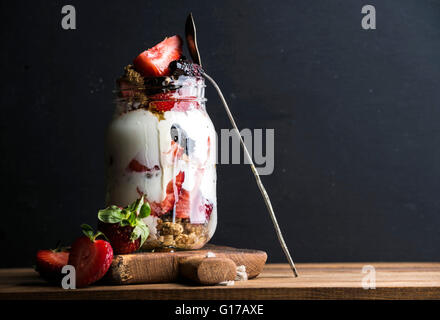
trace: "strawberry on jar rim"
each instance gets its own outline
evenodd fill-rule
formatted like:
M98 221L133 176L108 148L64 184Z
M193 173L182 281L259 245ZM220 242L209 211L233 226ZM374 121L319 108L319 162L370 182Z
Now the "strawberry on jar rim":
M141 53L135 58L133 63L136 70L144 77L157 77L166 76L170 74L169 66L172 61L180 59L182 55L182 41L179 35L175 35L164 40L153 47Z

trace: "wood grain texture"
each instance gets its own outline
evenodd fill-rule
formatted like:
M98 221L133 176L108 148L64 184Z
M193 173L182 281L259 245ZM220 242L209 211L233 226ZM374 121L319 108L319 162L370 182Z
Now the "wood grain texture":
M236 264L231 259L214 257L206 258L208 257L190 257L179 260L179 276L199 284L208 285L214 285L226 281L234 280L236 275Z
M202 249L198 250L167 252L142 252L133 254L121 255L115 256L109 271L105 278L106 283L119 284L160 283L167 282L176 282L179 276L179 261L191 257L205 257L208 252L213 252L219 258L227 258L232 260L237 266L244 265L249 278L253 278L260 274L267 259L267 255L264 251L244 249L238 249L224 246L208 245Z
M293 278L291 270L287 264L267 264L262 273L256 279L240 282L235 282L235 286L195 286L173 283L115 286L97 285L82 289L74 290L66 290L48 285L31 269L0 269L0 299L146 299L150 300L167 299L305 299L440 299L440 263L317 263L304 264L298 263L299 278ZM363 278L362 267L367 264L372 265L376 268L376 289L364 290L361 283Z

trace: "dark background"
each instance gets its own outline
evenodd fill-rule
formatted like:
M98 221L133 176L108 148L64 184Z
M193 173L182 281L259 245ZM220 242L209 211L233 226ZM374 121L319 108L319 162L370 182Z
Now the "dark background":
M80 222L94 223L104 197L104 135L113 111L112 99L115 80L138 53L173 34L183 34L185 18L192 10L198 26L199 45L205 68L221 85L241 128L275 128L275 172L263 178L295 261L440 261L440 126L440 1L309 1L95 1L1 1L1 8L1 167L1 191L0 262L1 267L31 265L36 249L51 247L60 239L68 243L80 234ZM219 222L213 243L267 250L271 263L285 261L261 197L248 167L244 165L218 165L218 192ZM217 129L230 128L226 115L214 90L211 86L208 90L208 110ZM361 7L367 4L375 5L377 12L377 30L364 31L361 27ZM77 30L62 30L61 9L64 4L74 4L77 14Z

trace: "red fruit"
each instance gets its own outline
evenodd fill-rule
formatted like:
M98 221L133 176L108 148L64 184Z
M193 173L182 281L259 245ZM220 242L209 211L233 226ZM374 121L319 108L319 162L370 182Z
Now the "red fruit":
M166 101L154 101L150 102L149 106L155 111L164 112L172 110L175 111L187 111L191 109L197 109L201 108L199 102L195 101L173 101L170 100Z
M161 112L165 112L170 110L173 109L176 103L177 103L175 99L179 97L176 91L165 93L160 93L149 96L149 99L153 100L149 103L149 107L153 110Z
M150 204L151 210L151 214L154 216L159 216L166 212L162 212L162 205L163 201L161 202L151 202Z
M145 172L150 171L150 169L142 164L138 161L136 159L132 159L128 166L128 168L130 171L141 172Z
M164 214L171 210L173 208L174 204L174 194L170 193L171 194L167 194L164 200L158 205L159 211L158 213L159 215Z
M180 59L182 54L182 41L180 37L176 35L169 38L166 38L161 42L155 46L143 52L134 59L134 68L145 77L155 77L168 76L170 73L169 65L172 61Z
M184 189L182 189L177 203L176 204L176 217L179 218L189 218L190 208L191 208L190 197L190 192Z
M213 205L209 200L205 200L204 208L205 210L205 216L207 221L209 221L211 215L213 210Z
M158 203L154 202L150 204L153 215L158 216L166 213L172 209L174 205L175 200L173 184L173 180L170 180L167 185L166 192L166 197L162 202ZM175 180L176 192L178 195L181 193L183 181L184 181L185 175L183 171L180 171L178 175L176 175Z
M98 225L98 229L105 234L105 235L109 240L111 244L115 254L127 254L136 251L140 248L140 237L133 241L130 237L135 227L127 226L121 227L119 223L106 223L99 221Z
M152 100L156 101L159 100L174 100L180 98L179 93L178 95L177 91L169 91L171 92L153 94L149 96L149 99Z
M149 103L149 106L152 110L161 112L165 112L170 110L173 109L177 102L168 100L169 101L153 101Z
M36 258L36 269L42 277L48 281L54 282L61 280L63 275L61 271L64 266L68 264L69 252L58 252L55 250L38 250Z
M143 220L149 216L151 211L150 206L144 195L141 195L139 199L137 199L131 204L122 209L114 205L108 207L98 212L98 228L107 238L110 242L113 248L115 254L127 254L138 250L147 239L150 231Z
M111 264L113 257L113 251L110 243L104 240L98 240L92 239L86 236L82 236L75 241L72 246L68 262L68 264L75 267L76 275L76 287L78 288L87 286L99 280L106 274Z
M182 187L183 182L185 177L185 175L184 171L180 171L176 176L175 178L175 182L177 194L179 194ZM171 179L167 185L166 192L167 194L172 193L174 194L173 181Z
M199 109L201 104L198 102L196 97L192 96L186 96L181 94L179 89L179 91L171 91L173 92L155 94L148 97L152 100L149 104L149 107L155 111L164 112L171 110L176 111L187 111L194 108Z

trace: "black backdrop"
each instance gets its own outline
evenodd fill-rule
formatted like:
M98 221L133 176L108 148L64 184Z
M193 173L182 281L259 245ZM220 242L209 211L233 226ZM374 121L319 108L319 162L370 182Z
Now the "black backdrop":
M1 8L1 184L2 220L0 230L1 267L30 265L37 248L52 247L59 238L67 244L80 234L79 223L93 223L104 198L104 135L113 111L112 98L115 79L137 53L163 39L166 35L183 34L186 15L192 10L197 23L200 49L205 67L220 83L242 128L275 128L275 169L273 175L262 177L270 194L287 242L296 261L376 261L439 260L440 188L440 1L308 1L167 1L1 1ZM267 250L271 262L285 261L249 167L242 165L218 165L219 224L213 243ZM231 127L212 87L208 89L208 110L218 130ZM377 30L364 31L361 27L361 7L366 4L374 4L377 11ZM61 6L73 3L77 12L77 30L64 31L61 27Z

